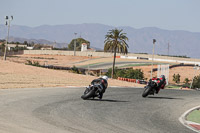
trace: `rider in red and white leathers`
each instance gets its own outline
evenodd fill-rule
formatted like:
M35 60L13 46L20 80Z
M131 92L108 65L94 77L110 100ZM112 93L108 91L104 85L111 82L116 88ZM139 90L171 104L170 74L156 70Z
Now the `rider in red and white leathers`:
M164 75L160 75L162 76L159 78L152 78L152 82L153 80L156 84L157 82L157 87L155 88L156 90L156 94L159 94L157 93L161 90L159 89L164 89L164 88L166 84L166 80Z

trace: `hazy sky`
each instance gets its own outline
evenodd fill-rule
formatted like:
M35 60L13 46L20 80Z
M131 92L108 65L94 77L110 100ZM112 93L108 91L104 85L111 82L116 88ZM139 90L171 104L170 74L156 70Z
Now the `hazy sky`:
M200 0L0 0L0 25L5 23L4 16L8 15L12 15L15 17L11 24L29 26L33 27L42 25L46 24L48 25L71 24L93 23L97 23L114 26L130 26L135 28L152 27L156 27L164 29L173 30L185 30L195 32L200 32Z

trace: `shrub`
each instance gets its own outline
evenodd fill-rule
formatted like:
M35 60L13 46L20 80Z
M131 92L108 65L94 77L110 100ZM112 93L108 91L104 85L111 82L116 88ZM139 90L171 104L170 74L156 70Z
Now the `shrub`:
M174 74L173 77L173 81L176 83L180 83L180 76L181 78L180 74Z
M74 73L81 74L82 72L75 66L74 65L71 69L72 72Z
M27 61L25 64L28 65L32 65L32 61L28 60Z
M28 61L24 64L29 65L40 67L41 67L41 66L38 61L33 61L33 64L32 61L28 60L26 60Z
M38 61L34 61L33 63L33 67L34 66L40 67L40 65Z
M124 78L139 79L143 79L144 77L144 75L142 71L140 70L142 69L121 69L115 68L115 71L114 78L123 77ZM108 77L111 77L112 69L111 67L106 74Z
M192 88L200 88L200 75L196 76L195 76L193 80Z
M185 84L189 84L190 80L187 78L185 78L184 82Z

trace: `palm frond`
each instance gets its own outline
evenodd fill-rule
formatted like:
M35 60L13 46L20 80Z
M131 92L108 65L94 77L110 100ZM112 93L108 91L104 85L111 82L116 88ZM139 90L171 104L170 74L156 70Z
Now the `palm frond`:
M105 36L105 40L104 43L105 43L104 47L104 51L107 52L112 52L117 51L115 52L126 54L128 53L128 49L129 47L126 41L128 41L128 36L127 38L126 33L122 33L123 30L122 29L118 30L120 29L111 29L113 30L109 30Z

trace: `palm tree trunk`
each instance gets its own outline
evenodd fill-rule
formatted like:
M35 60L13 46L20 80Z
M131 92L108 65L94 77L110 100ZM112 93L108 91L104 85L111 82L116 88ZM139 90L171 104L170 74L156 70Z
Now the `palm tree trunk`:
M112 74L111 78L114 78L114 75L115 71L114 73L115 65L116 53L116 47L114 50L114 57L113 61Z

